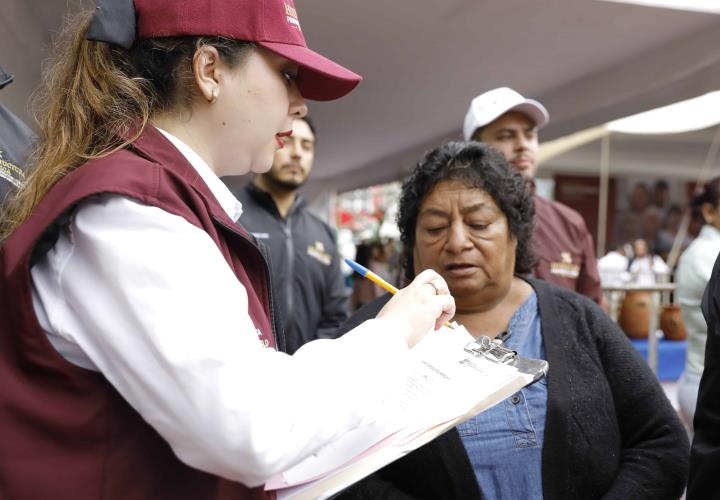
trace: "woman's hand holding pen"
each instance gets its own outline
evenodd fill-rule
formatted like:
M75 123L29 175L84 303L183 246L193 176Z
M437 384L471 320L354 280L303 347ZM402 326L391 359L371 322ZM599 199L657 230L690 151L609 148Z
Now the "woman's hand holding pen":
M407 287L398 291L378 314L378 318L390 320L398 323L400 331L405 335L405 339L410 347L414 346L432 329L438 329L455 315L455 302L444 279L437 273L431 270L425 270L419 274Z

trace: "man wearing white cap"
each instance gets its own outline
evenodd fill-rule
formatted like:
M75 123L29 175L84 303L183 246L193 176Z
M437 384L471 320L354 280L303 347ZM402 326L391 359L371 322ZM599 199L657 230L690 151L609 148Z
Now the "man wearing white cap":
M602 294L592 238L581 215L573 209L554 201L543 198L535 193L534 198L536 225L533 241L537 262L534 272L536 276L585 295L597 302L602 303ZM465 139L481 141L495 148L504 155L513 168L523 175L534 188L534 180L537 169L537 158L539 147L537 131L548 123L549 115L544 106L537 101L525 98L517 92L507 87L501 87L482 94L473 99L465 117L463 131Z

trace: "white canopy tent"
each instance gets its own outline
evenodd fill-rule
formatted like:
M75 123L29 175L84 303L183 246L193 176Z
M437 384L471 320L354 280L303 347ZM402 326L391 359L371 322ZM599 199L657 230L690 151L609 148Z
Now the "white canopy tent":
M403 178L422 153L448 138L459 138L461 122L470 99L479 92L505 84L542 101L551 112L551 123L542 131L542 140L553 139L628 115L715 90L720 79L720 17L708 13L662 9L604 1L550 0L451 0L419 2L412 0L378 1L322 0L295 0L309 45L364 75L365 79L356 92L336 103L310 103L318 130L319 142L316 165L307 188L307 195L355 188ZM0 6L0 64L16 75L16 82L0 92L0 101L29 122L28 98L40 79L40 63L64 15L93 5L92 0L4 0ZM692 146L678 141L662 158L684 155ZM620 168L631 168L630 164L617 157ZM547 173L563 166L552 161Z

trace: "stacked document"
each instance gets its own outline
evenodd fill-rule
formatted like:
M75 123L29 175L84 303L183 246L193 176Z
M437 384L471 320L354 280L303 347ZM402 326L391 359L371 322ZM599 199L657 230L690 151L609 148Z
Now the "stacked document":
M391 462L420 447L451 428L500 402L526 386L538 380L547 373L548 365L546 361L520 357L497 341L484 337L475 340L464 327L454 323L452 328L445 327L428 335L411 350L411 368L402 397L395 411L385 421L353 430L285 472L276 476L266 483L265 490L277 490L278 500L326 498L369 475Z

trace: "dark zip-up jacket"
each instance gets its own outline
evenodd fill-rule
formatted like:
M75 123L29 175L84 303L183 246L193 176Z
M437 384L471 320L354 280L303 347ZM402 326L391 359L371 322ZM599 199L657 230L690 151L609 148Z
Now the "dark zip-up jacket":
M335 338L337 328L347 317L347 295L340 267L340 259L333 230L324 222L308 210L306 202L301 197L297 197L286 218L282 218L270 194L260 189L254 183L250 183L236 195L242 204L243 212L238 222L256 237L259 242L265 245L270 255L271 272L277 306L284 329L287 352L291 354L307 342L320 338Z

